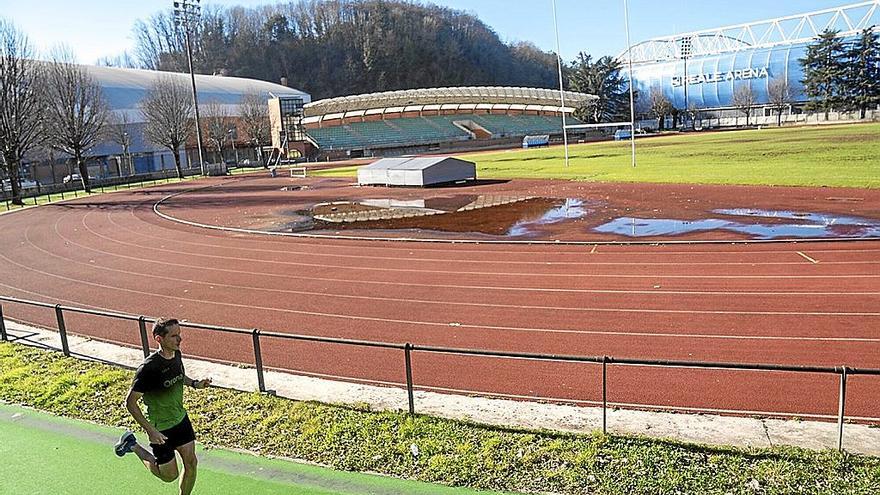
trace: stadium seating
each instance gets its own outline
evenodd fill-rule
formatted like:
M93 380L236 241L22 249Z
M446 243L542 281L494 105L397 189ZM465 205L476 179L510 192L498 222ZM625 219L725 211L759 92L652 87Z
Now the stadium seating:
M469 120L491 132L493 138L520 137L532 134L558 134L562 132L561 120L556 117L536 115L514 115L458 114L453 115L402 118L379 121L351 123L339 126L311 129L306 132L322 149L329 150L366 149L377 149L438 144L471 139L471 134L454 123ZM570 123L577 124L577 120L570 118Z

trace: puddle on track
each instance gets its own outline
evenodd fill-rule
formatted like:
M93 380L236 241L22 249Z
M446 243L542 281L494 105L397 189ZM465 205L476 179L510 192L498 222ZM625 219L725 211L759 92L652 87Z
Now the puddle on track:
M806 238L841 238L848 237L863 238L880 237L880 220L842 215L781 210L739 209L718 209L711 212L722 217L693 220L665 219L652 219L628 217L621 217L593 229L595 232L617 234L629 237L668 237L696 232L706 232L722 230L748 235L755 239ZM736 218L747 218L759 221L763 219L769 223L747 223Z

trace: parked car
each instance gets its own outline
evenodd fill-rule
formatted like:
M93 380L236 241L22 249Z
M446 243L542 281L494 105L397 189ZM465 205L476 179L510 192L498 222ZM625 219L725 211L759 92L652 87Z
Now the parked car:
M62 183L67 184L71 182L77 182L81 181L81 175L77 173L73 173L75 174L68 175L63 178ZM90 176L89 177L89 181L94 181L95 179L94 177Z
M36 181L28 179L21 179L20 182L21 190L26 190L38 188L41 185ZM10 179L3 179L2 184L2 191L11 191L11 184Z

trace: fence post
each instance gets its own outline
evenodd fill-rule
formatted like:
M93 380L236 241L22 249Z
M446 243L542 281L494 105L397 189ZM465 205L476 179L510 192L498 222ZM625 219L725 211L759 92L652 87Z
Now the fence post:
M842 366L841 369L840 379L839 398L838 425L838 440L837 445L838 451L843 451L843 446L844 418L845 412L846 389L847 375L847 370L846 366Z
M63 315L63 311L60 305L56 304L55 306L56 318L62 346L62 353L69 358L70 354L67 336L66 328Z
M4 341L8 341L8 337L3 313L2 304L0 304L0 340Z
M263 370L263 367L261 351L259 335L259 329L254 328L252 332L254 354L255 358L255 364L257 372L258 384L259 391L262 393L266 392Z
M150 348L146 328L146 322L144 316L140 316L138 319L139 330L141 342L143 353L145 358L149 356L150 352Z
M607 433L607 363L608 357L603 354L602 363L602 429L603 435Z
M415 414L414 403L414 397L412 373L411 352L412 348L412 344L406 343L404 347L405 355L405 363L406 377L408 401L409 414Z

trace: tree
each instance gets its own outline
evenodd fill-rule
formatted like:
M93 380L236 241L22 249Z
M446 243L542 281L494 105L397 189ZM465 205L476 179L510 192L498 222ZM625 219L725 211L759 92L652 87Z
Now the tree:
M785 109L789 106L793 99L793 91L789 82L785 76L780 76L771 80L768 85L768 101L771 108L777 115L777 126L781 126L781 116Z
M43 111L43 94L40 82L43 78L43 65L34 61L34 52L26 36L7 21L0 19L0 165L11 182L12 202L16 204L22 204L20 181L21 162L24 156L40 142L42 129Z
M649 106L651 115L658 119L658 130L663 130L665 126L665 117L674 111L674 107L672 103L665 95L661 87L652 87L650 91L649 100Z
M845 74L844 79L844 108L848 110L859 110L861 120L866 117L867 108L876 107L880 101L880 32L874 32L870 28L866 28L845 52L844 59Z
M270 125L267 100L257 92L246 93L242 98L240 108L240 120L244 130L253 146L256 148L259 159L264 168L268 166L262 155L262 146L270 141Z
M109 118L106 130L106 137L111 141L119 145L122 149L123 155L128 163L128 171L129 175L134 175L135 173L130 151L132 140L132 127L128 115L125 111L113 113ZM121 166L118 171L119 176L122 176Z
M629 101L628 86L621 74L621 66L619 61L611 57L605 56L593 63L591 55L581 52L571 68L569 78L569 86L571 90L595 95L598 99L590 102L583 108L577 110L577 116L591 123L614 122L625 120L629 120Z
M173 154L178 178L183 179L183 173L180 161L180 149L194 132L193 105L189 87L185 79L177 79L172 75L164 75L159 77L148 91L141 103L141 110L145 118L144 135L151 143L168 149Z
M746 127L750 126L750 116L752 108L755 106L757 100L755 94L748 83L741 85L735 89L732 102L735 107L742 113L746 114Z
M204 107L202 115L202 130L208 141L215 146L217 155L216 159L220 162L224 161L222 153L223 145L229 137L229 132L234 126L230 110L227 106L215 100L207 103Z
M89 193L91 189L87 166L87 158L91 150L104 136L104 130L109 114L109 107L103 96L102 88L95 78L90 75L83 66L76 64L74 54L64 46L55 49L47 69L46 88L47 117L45 124L45 133L48 143L54 148L72 157L78 169L84 189Z
M805 94L810 100L807 105L807 109L811 111L824 111L826 120L831 109L841 102L841 91L844 83L845 69L842 59L844 52L843 42L838 36L838 32L826 29L818 37L816 41L808 46L806 55L800 62L804 71L803 85Z

